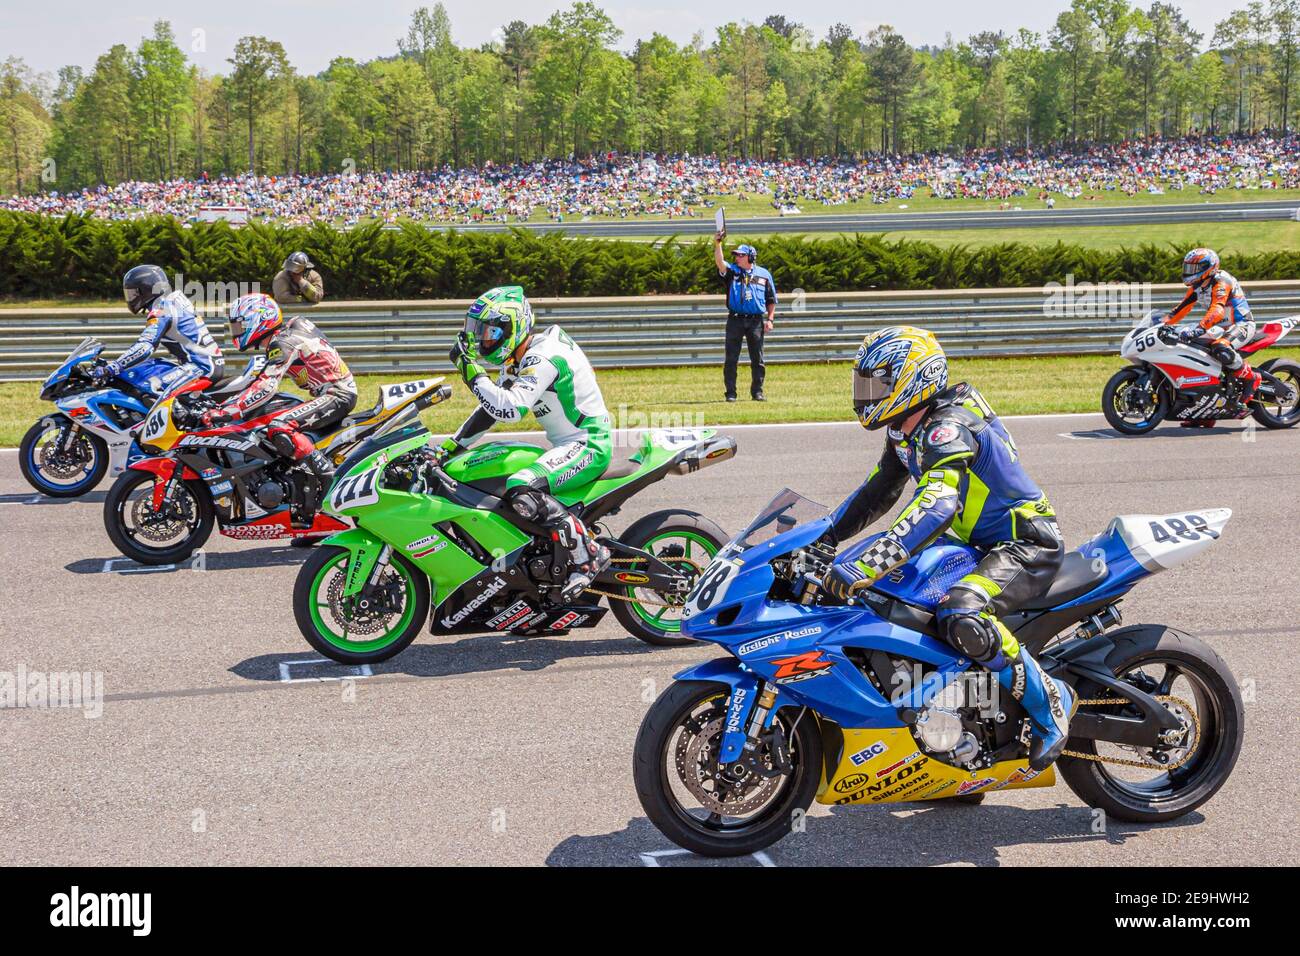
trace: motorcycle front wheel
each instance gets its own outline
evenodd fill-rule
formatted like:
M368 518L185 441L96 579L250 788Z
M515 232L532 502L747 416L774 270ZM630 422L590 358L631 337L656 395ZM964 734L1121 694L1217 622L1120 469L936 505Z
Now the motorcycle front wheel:
M66 449L61 447L66 429L75 427L65 419L61 422L38 421L29 428L20 443L19 460L21 473L31 486L44 495L57 498L77 497L93 489L103 478L109 466L108 445L99 437L79 428Z
M1127 435L1141 435L1150 432L1167 416L1169 408L1168 389L1149 371L1134 366L1116 371L1104 388L1101 401L1103 413L1107 421L1115 430Z
M151 472L128 468L110 488L104 504L104 520L107 534L123 555L142 564L157 566L188 560L207 540L213 528L215 516L209 493L203 482L192 479L182 480L165 512L154 509L152 501L155 477Z
M777 715L787 738L791 773L765 777L750 771L739 776L730 768L719 768L716 761L726 723L727 686L702 681L677 681L657 699L643 721L635 743L633 774L638 799L651 822L672 842L702 856L721 857L749 854L773 845L791 831L795 812L808 810L821 777L822 747L815 717L808 711L784 710Z
M1090 756L1114 757L1145 765L1135 766L1078 757L1062 757L1057 765L1065 782L1083 801L1117 819L1141 823L1163 822L1185 815L1209 800L1225 784L1241 752L1244 730L1244 707L1236 681L1225 663L1208 645L1190 635L1162 626L1144 624L1115 633L1114 647L1106 657L1106 666L1114 675L1153 696L1171 698L1160 702L1178 717L1183 726L1183 738L1154 755L1150 749L1071 737L1066 749ZM1108 699L1120 696L1086 680L1076 688L1082 699ZM1089 705L1080 709L1106 714L1138 717L1136 707L1119 705ZM1168 771L1159 765L1159 759L1176 767Z
M347 664L370 664L389 659L404 650L418 635L429 615L430 591L427 576L403 557L393 552L378 579L358 595L343 596L351 551L336 546L322 545L301 566L294 588L293 603L295 620L303 636L314 649L334 661Z

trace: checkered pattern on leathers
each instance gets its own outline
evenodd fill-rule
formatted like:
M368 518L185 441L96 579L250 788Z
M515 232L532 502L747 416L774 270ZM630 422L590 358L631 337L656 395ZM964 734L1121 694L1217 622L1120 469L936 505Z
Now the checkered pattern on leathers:
M888 536L884 536L872 543L855 561L856 565L874 580L900 564L904 563L909 557L907 550L896 540Z

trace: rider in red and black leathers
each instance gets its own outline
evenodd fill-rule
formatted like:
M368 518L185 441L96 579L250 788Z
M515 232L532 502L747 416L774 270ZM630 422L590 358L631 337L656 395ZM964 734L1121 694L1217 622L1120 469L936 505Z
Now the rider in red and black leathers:
M324 430L342 421L357 403L356 383L344 360L315 325L301 316L283 320L276 304L269 297L260 294L242 297L231 309L232 338L241 351L258 344L264 345L267 363L261 374L232 400L205 414L205 424L212 424L224 419L248 416L274 396L286 375L313 397L275 416L267 428L268 436L281 454L305 465L318 478L317 501L307 503L308 518L315 508L333 473L333 465L316 447L307 432Z

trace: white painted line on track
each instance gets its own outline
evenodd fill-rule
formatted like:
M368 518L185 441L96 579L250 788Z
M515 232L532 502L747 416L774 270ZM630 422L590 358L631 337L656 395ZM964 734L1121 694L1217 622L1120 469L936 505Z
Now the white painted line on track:
M119 574L140 573L163 572L176 570L179 566L175 564L157 565L141 565L125 557L105 559L100 573L115 573ZM131 567L113 568L115 562L130 562Z
M660 868L659 859L667 857L693 855L689 850L678 848L645 852L638 854L643 866L653 868ZM776 868L776 864L765 851L758 851L748 856L764 868Z
M283 661L278 664L281 683L304 683L338 681L361 678L374 677L370 664L355 666L341 665L356 672L336 675L295 678L291 677L291 667L296 666L337 663L323 658Z

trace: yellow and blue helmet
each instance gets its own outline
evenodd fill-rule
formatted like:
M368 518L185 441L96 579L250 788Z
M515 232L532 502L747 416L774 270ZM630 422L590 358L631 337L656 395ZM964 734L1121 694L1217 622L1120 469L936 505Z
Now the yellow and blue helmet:
M946 388L948 383L948 364L943 350L932 332L914 327L900 326L884 328L870 333L865 337L853 363L853 398L855 411L863 428L874 429L892 423L921 407Z

